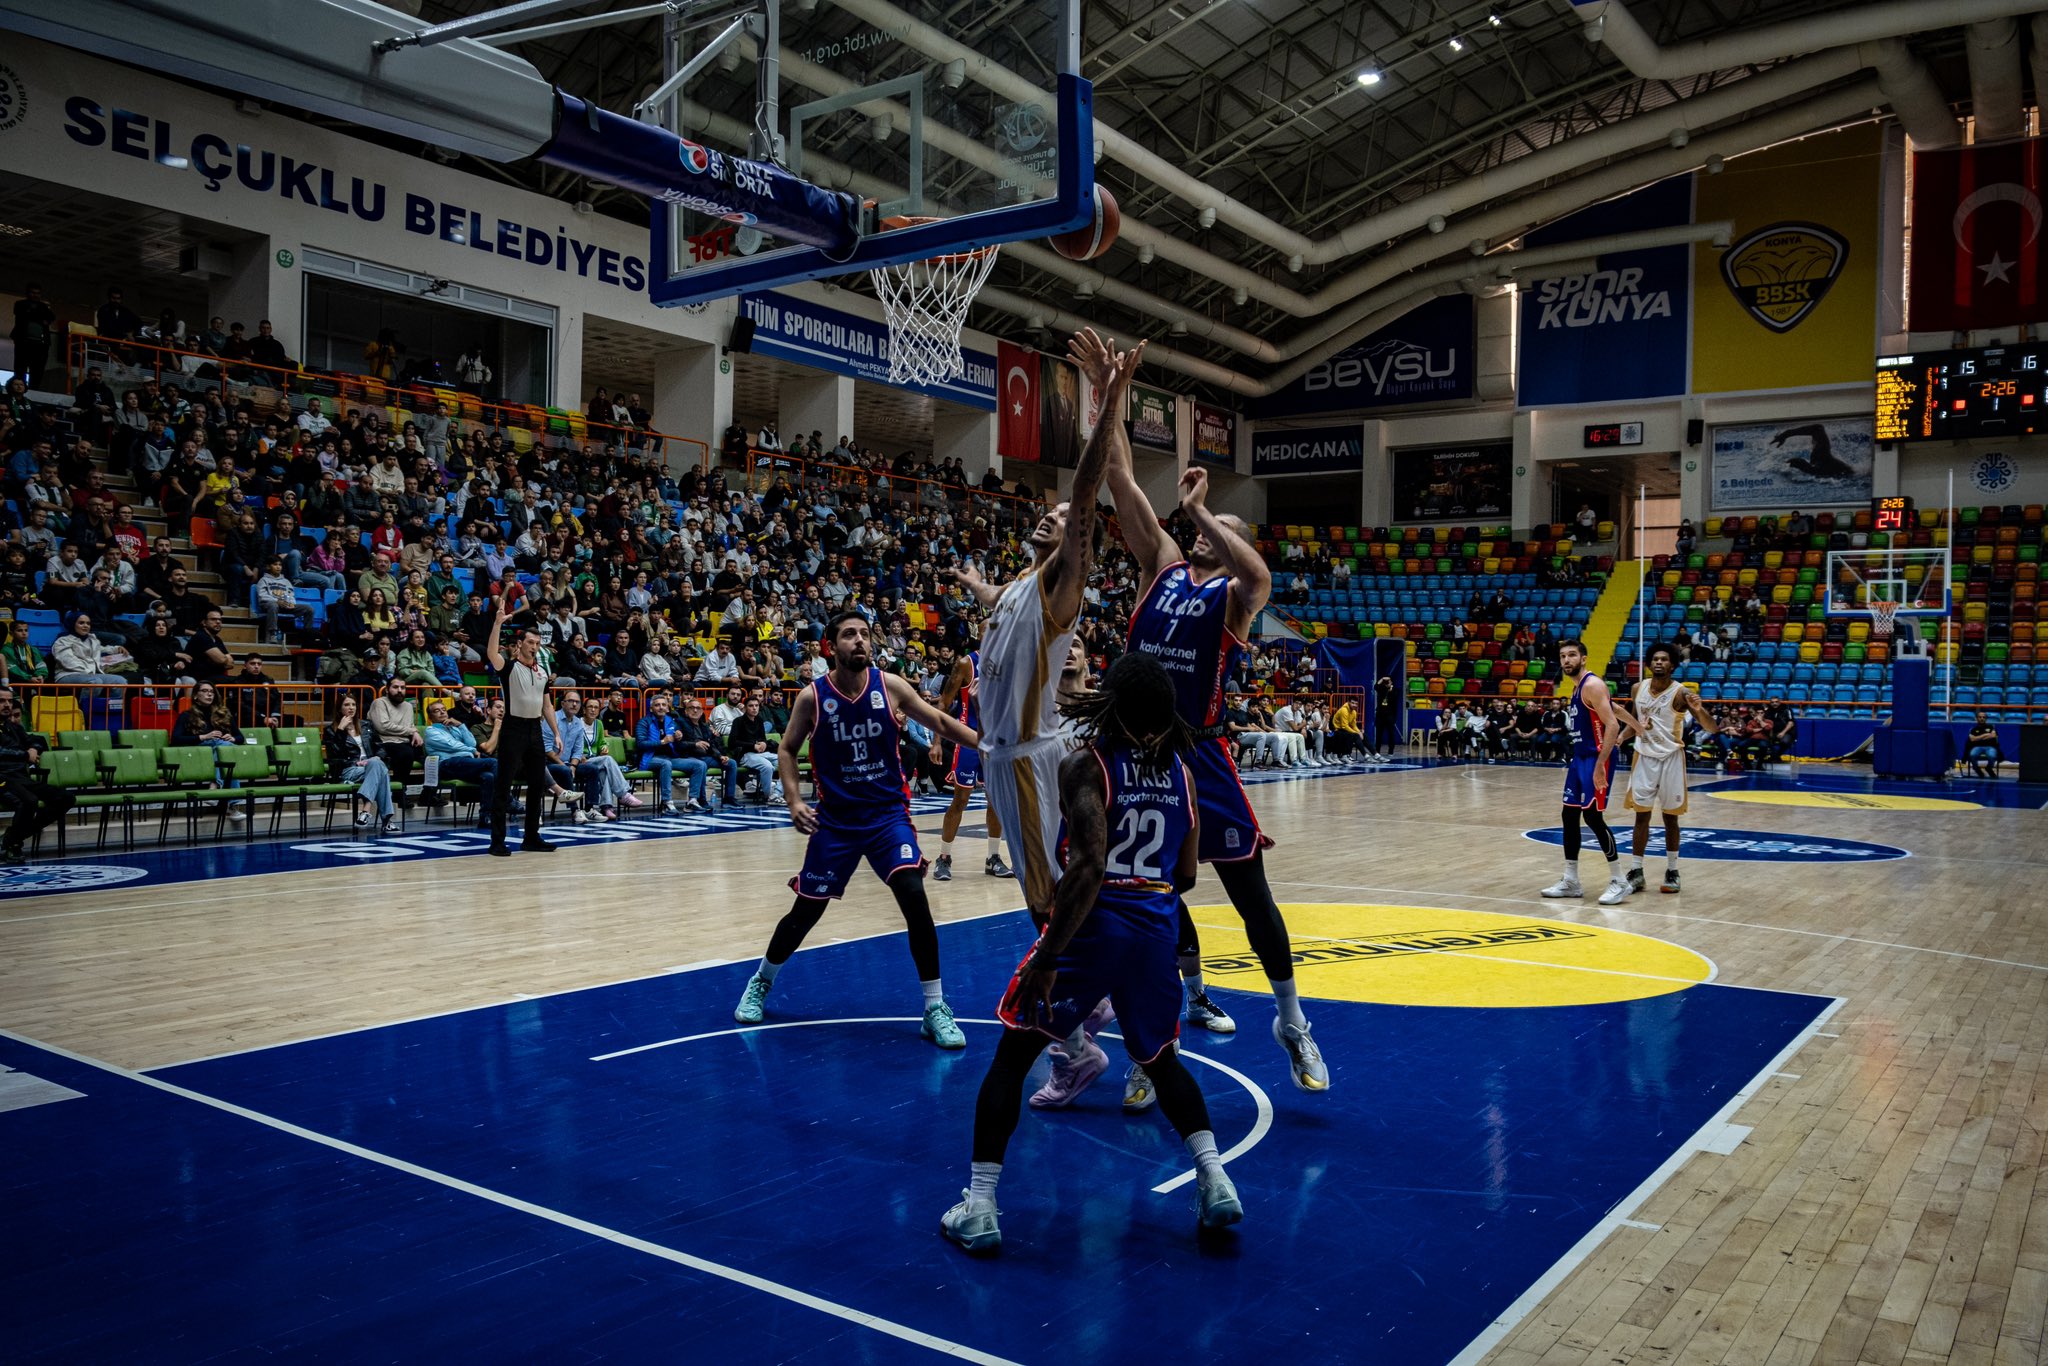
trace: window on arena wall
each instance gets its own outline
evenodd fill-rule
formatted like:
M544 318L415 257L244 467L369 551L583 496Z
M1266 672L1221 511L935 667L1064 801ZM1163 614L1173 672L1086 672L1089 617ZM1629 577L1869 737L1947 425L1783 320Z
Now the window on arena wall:
M1266 521L1284 524L1294 523L1321 526L1334 524L1347 525L1357 522L1361 503L1363 474L1340 474L1319 476L1293 476L1266 479Z
M547 404L552 336L549 328L520 320L481 313L441 303L429 296L402 294L358 283L307 275L306 280L306 341L304 363L314 369L346 373L376 373L380 363L392 366L391 379L458 387L458 364L471 347L480 346L492 379L483 387L487 396L514 403ZM396 346L396 354L388 363L372 352L381 338Z

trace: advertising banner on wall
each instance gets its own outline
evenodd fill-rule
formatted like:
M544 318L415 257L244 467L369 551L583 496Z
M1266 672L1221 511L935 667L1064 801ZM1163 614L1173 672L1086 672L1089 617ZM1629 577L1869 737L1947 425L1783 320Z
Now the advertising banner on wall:
M1424 521L1508 516L1511 503L1512 442L1500 441L1441 447L1395 449L1392 453L1393 515L1397 521Z
M887 325L779 291L757 291L742 295L741 310L756 326L753 351L878 384L889 385L889 334ZM996 357L981 352L964 350L965 373L934 385L892 385L988 411L996 409Z
M1296 416L1471 398L1474 393L1476 310L1475 300L1462 294L1428 301L1351 347L1323 361L1279 391L1250 405L1254 417Z
M1540 281L1519 292L1518 404L1529 407L1643 399L1683 394L1687 386L1687 349L1690 332L1691 246L1684 245L1602 255L1597 272ZM1692 222L1692 179L1688 176L1663 181L1616 200L1592 207L1526 237L1528 246L1556 244Z
M1252 437L1252 473L1256 476L1361 472L1363 468L1363 429L1359 423L1334 426L1281 430L1258 430Z
M1132 444L1177 453L1177 395L1132 383L1128 392L1129 418L1128 435Z
M1697 221L1731 220L1736 228L1728 250L1699 249L1694 256L1693 389L1707 393L1869 382L1869 357L1876 349L1881 149L1879 126L1872 124L1734 159L1718 174L1697 179Z
M1227 467L1234 467L1237 414L1196 401L1194 407L1194 437L1191 454L1195 460Z
M1867 503L1872 496L1874 455L1873 418L1865 416L1782 423L1717 426L1712 430L1711 501L1715 511L1786 509Z

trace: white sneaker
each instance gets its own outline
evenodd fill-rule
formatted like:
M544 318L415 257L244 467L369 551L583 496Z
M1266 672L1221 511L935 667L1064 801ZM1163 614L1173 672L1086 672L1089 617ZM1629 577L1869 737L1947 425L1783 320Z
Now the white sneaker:
M589 817L584 810L579 807L572 810L572 824L581 825L588 823Z
M1226 1174L1219 1172L1213 1176L1198 1178L1199 1224L1203 1230L1219 1229L1239 1223L1243 1217L1242 1203L1234 1186Z
M1552 899L1579 898L1583 896L1582 886L1576 878L1565 877L1541 890L1541 896Z
M1157 1095L1149 1077L1140 1065L1133 1063L1126 1074L1122 1103L1123 1110L1127 1113L1140 1113L1151 1108L1156 1103Z
M946 1238L971 1253L994 1252L1000 1248L1001 1236L998 1220L999 1211L992 1200L976 1199L967 1191L963 1189L962 1200L942 1215L942 1232Z
M1623 903L1633 894L1633 889L1626 877L1618 875L1611 879L1610 883L1600 896L1597 904L1604 906L1611 906Z

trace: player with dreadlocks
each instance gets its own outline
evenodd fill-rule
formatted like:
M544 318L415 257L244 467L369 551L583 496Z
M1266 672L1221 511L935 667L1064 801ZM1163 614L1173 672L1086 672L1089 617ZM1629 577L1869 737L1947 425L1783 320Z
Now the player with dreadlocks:
M1242 1204L1220 1160L1203 1095L1176 1051L1182 1000L1176 953L1179 931L1178 891L1194 885L1199 845L1196 793L1182 757L1192 739L1174 704L1173 681L1155 658L1135 651L1110 666L1097 691L1069 695L1060 705L1086 744L1063 759L1058 771L1063 869L1056 884L1051 918L1014 976L997 1012L1006 1027L978 1094L969 1187L942 1219L943 1234L970 1252L994 1251L1001 1243L995 1194L1008 1142L1019 1120L1022 1087L1039 1054L1053 1041L1065 1039L1105 996L1112 1002L1130 1058L1146 1067L1162 1111L1181 1135L1196 1165L1200 1228L1219 1229L1242 1219Z

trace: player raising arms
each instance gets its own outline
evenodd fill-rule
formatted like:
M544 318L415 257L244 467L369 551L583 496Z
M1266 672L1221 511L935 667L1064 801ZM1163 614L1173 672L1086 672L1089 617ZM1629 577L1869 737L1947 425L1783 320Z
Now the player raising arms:
M1583 897L1578 871L1582 816L1608 862L1611 878L1601 904L1612 904L1627 897L1627 883L1618 870L1618 845L1603 816L1608 794L1609 765L1620 727L1627 722L1616 715L1607 686L1601 678L1587 670L1584 643L1573 637L1559 642L1558 655L1561 673L1573 686L1565 716L1570 745L1562 804L1565 872L1560 881L1542 890L1541 895L1550 899Z
M1200 1226L1217 1229L1242 1219L1241 1202L1220 1160L1202 1092L1177 1053L1181 996L1174 958L1178 931L1177 892L1194 884L1199 843L1196 792L1180 755L1190 739L1172 704L1173 684L1155 659L1130 653L1109 668L1098 691L1063 700L1062 711L1078 720L1086 747L1067 754L1057 775L1065 863L1050 919L1013 978L997 1012L1006 1026L977 1097L968 1189L942 1219L943 1234L970 1252L995 1251L1001 1243L995 1194L1008 1142L1019 1120L1021 1087L1047 1042L1066 1037L1105 995L1113 1003L1127 1052L1147 1067L1164 1111L1196 1162Z
M1223 685L1232 659L1270 595L1270 574L1240 519L1214 514L1206 506L1207 472L1191 466L1180 480L1181 507L1198 532L1185 560L1136 481L1127 441L1112 448L1108 480L1125 543L1152 582L1130 619L1129 649L1156 657L1174 682L1176 709L1196 741L1189 758L1202 805L1201 861L1211 864L1246 927L1247 937L1273 989L1277 1010L1271 1032L1289 1055L1291 1077L1299 1089L1312 1092L1328 1090L1329 1072L1300 1006L1289 933L1269 887L1262 852L1274 842L1261 831L1231 757L1223 714ZM1236 1027L1209 999L1200 982L1198 948L1188 921L1183 959L1189 1020L1221 1033ZM1144 1108L1143 1078L1127 1078L1126 1099L1132 1109Z
M908 785L900 763L901 735L894 715L900 710L965 747L977 744L978 734L925 702L907 682L872 666L868 620L854 611L835 613L826 628L832 667L797 695L777 755L782 788L794 827L810 837L803 868L791 882L796 901L774 930L769 945L733 1016L741 1025L762 1023L765 999L781 969L823 915L828 902L841 896L856 865L863 857L893 893L903 916L925 1000L920 1035L945 1049L964 1048L965 1039L943 997L938 942L924 887L925 867L910 818ZM800 795L797 757L808 738L819 804L813 809Z
M942 820L942 851L932 870L933 881L950 881L952 876L952 847L974 789L980 783L981 763L978 748L956 745L948 774L953 799ZM947 678L940 699L940 709L956 717L970 729L979 729L978 650L961 654ZM1012 877L1012 871L1002 860L998 846L1003 834L1000 819L992 806L985 811L987 849L984 870L989 877ZM930 750L934 764L941 758L941 743L935 736Z
M1613 905L1645 887L1644 860L1653 812L1662 811L1666 849L1666 869L1660 890L1670 894L1680 892L1679 860L1681 833L1678 817L1688 811L1689 797L1685 773L1684 725L1689 715L1711 735L1719 728L1697 695L1673 679L1677 655L1671 645L1652 645L1646 658L1650 674L1635 686L1630 710L1613 704L1613 712L1638 735L1625 801L1627 808L1635 813L1631 865L1625 889L1608 888L1599 899L1601 905Z

